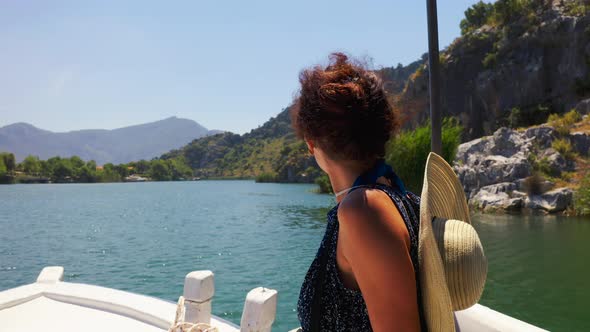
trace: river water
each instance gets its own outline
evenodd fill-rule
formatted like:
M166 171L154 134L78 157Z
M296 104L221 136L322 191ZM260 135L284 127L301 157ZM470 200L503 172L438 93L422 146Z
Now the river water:
M96 284L162 298L175 302L182 293L184 277L189 271L207 269L215 272L216 292L213 303L214 314L239 324L245 296L250 289L262 285L279 291L277 315L273 330L283 331L297 327L296 304L300 285L322 237L325 225L325 215L334 203L332 196L315 194L313 185L279 184L257 184L251 181L198 181L180 182L109 184L23 185L0 186L0 291L33 282L43 266L60 265L65 266L65 281ZM474 224L480 234L489 262L489 273L481 304L552 331L590 331L588 312L590 305L590 220L571 218L474 215Z

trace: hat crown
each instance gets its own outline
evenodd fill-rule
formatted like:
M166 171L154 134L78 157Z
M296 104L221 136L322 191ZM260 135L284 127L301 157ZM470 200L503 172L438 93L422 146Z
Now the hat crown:
M445 277L451 299L452 307L454 311L467 309L476 303L480 298L484 288L487 272L487 261L478 235L474 228L468 223L458 220L449 220L438 218L433 219L433 231L444 267Z

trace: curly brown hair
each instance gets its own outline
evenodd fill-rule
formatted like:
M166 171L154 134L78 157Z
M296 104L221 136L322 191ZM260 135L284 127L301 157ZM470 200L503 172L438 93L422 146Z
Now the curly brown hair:
M329 63L325 68L318 66L303 70L299 77L301 88L290 110L292 124L298 137L311 140L335 160L370 161L384 156L386 143L398 127L396 114L383 88L383 84L379 77L358 61L351 61L344 53L331 53Z

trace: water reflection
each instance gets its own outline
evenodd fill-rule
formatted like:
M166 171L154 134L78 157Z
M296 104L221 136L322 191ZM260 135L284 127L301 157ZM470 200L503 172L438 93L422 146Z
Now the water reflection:
M590 248L590 219L555 216L474 215L472 219L481 239L488 259L489 269L487 281L481 303L501 312L550 330L577 331L589 330L590 325L578 306L587 307L590 303L590 284L587 277L590 273L590 265L586 264Z

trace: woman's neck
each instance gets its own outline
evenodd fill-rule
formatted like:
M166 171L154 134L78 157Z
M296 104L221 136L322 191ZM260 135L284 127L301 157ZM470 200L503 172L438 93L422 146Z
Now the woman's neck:
M343 165L339 164L332 166L328 173L327 171L333 190L335 193L346 189L351 187L359 175L366 171L366 166L354 165ZM336 198L337 202L340 202L347 195L342 195Z

